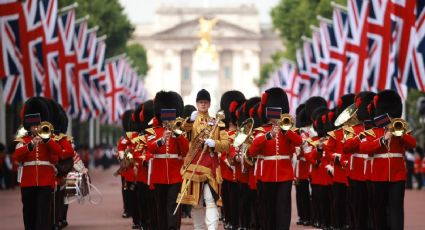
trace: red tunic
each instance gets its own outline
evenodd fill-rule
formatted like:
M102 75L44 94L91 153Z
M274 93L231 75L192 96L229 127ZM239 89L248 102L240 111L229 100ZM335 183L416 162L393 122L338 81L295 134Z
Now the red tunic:
M59 155L62 150L61 146L56 142L50 139L47 143L40 142L37 147L35 145L31 151L28 144L32 141L33 136L24 136L18 145L13 155L13 160L24 164L22 172L21 187L46 186L51 186L53 189L55 185L55 171L54 166L58 161ZM48 163L49 161L51 165L42 165L38 164L25 166L25 164L33 164L37 162L43 162Z
M360 140L357 136L362 132L364 132L364 124L359 124L352 127L354 131L355 137L348 139L343 144L343 150L345 155L349 155L350 157L349 165L347 169L349 170L349 176L352 180L361 181L366 181L365 171L366 163L369 156L365 153L361 153L359 150Z
M410 149L416 147L416 139L408 133L400 137L392 136L389 142L389 149L386 145L381 145L381 138L384 136L385 132L384 128L373 128L372 130L376 137L371 136L367 136L361 140L360 147L360 151L368 154L373 157L371 164L372 165L371 174L371 181L382 181L393 182L406 180L406 169L404 157L406 149Z
M269 139L270 133L272 126L270 125L264 125L263 127L266 133L260 133L256 135L249 150L249 155L254 157L257 156L261 159L257 168L257 172L258 180L265 182L277 182L292 181L294 177L291 161L292 154L295 152L295 147L302 144L302 140L300 136L291 130L284 132L286 133L280 132L277 134L277 138L273 138Z
M147 143L148 152L153 155L152 169L152 173L151 184L173 184L182 182L182 177L180 173L181 168L183 163L183 159L188 151L189 147L189 143L187 139L184 135L180 135L177 137L170 137L168 144L162 142L161 139L163 135L164 129L163 127L154 127L155 134L151 134L148 138L148 145Z
M118 150L117 155L117 159L119 156L120 151L125 152L126 150L132 154L134 153L134 150L136 146L136 143L131 142L133 141L131 140L139 135L137 132L127 132L125 137L121 137L118 143L117 150ZM132 182L136 181L136 176L135 171L133 165L132 165L122 171L121 174L127 182L128 181ZM134 154L133 157L134 159Z
M328 139L327 143L323 147L326 154L331 163L335 162L336 155L335 154L339 155L341 160L341 158L343 153L343 148L344 132L342 128L341 128L334 131L333 130L334 136L331 135ZM339 183L343 183L348 185L347 172L345 168L344 168L342 164L333 164L334 169L333 182Z
M228 162L230 165L229 159L232 159L230 151L232 151L230 148L229 152L222 152L220 156L219 157L219 161L221 173L223 179L229 181L233 181L237 178L236 177L235 173L231 167L229 167ZM236 132L236 130L232 130L234 131L227 131L229 138L229 143L232 147L233 143L233 137L232 137ZM225 162L227 161L228 163Z

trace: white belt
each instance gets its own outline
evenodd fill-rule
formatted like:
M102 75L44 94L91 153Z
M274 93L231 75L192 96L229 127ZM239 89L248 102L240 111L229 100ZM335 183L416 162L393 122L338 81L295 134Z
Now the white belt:
M269 156L259 155L258 158L261 159L261 163L260 176L262 176L263 169L263 165L264 161L269 160L289 160L290 158L290 156L286 155L275 155Z
M286 159L289 160L290 158L290 156L286 155L274 155L270 156L259 156L261 159L266 160L282 160Z
M361 158L365 160L367 160L369 156L367 155L369 154L363 154L355 153L351 155L350 164L350 172L353 168L353 159L354 157ZM366 165L365 161L364 163L364 167Z
M170 158L176 159L180 159L179 155L177 154L171 154L167 153L165 154L154 154L154 158L157 159L172 159Z
M24 162L23 166L39 166L43 165L48 166L53 166L53 164L52 164L48 161L42 161L36 160L34 161Z
M372 157L375 158L403 158L403 154L399 153L385 153L383 154L376 154Z
M299 160L302 161L306 162L306 158L304 157L300 157Z

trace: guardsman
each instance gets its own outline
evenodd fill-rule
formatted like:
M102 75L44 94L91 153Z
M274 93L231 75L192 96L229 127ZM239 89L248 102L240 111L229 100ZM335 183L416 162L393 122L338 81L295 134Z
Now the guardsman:
M48 103L39 97L34 97L26 100L22 112L23 127L28 131L26 135L18 139L19 140L12 158L23 165L18 174L18 179L20 182L23 207L23 216L25 229L50 229L52 228L49 216L49 212L52 200L52 193L55 186L55 170L54 166L58 161L59 155L62 150L61 146L56 142L50 139L54 136L53 132L47 123L41 123L50 121L52 116L49 111ZM41 124L45 127L43 128L39 125ZM51 135L47 135L50 131Z
M368 229L368 218L369 214L368 205L368 193L366 183L365 169L368 156L367 154L359 152L360 139L357 136L366 131L363 122L372 119L367 109L368 105L373 99L376 94L372 92L364 91L356 95L355 102L356 110L352 113L353 118L350 118L351 121L347 121L347 123L354 123L351 127L354 133L353 137L347 139L343 145L344 154L349 154L350 156L349 167L346 168L349 170L349 177L351 196L351 204L353 208L354 224L353 229ZM358 122L355 122L357 118Z
M197 93L196 102L197 111L193 112L183 125L184 130L190 134L191 138L189 151L186 157L184 165L181 172L184 179L182 189L177 202L183 204L189 204L193 206L192 211L192 217L195 229L203 229L204 221L209 230L218 228L219 216L218 206L221 206L221 198L219 195L219 186L222 182L221 172L219 166L218 157L218 153L227 152L229 148L228 134L225 130L225 124L218 118L211 118L208 112L210 107L211 99L209 92L203 88ZM205 210L203 205L205 203Z
M310 180L309 182L311 165L306 159L306 155L301 146L296 148L296 164L294 170L295 179L296 197L297 210L299 219L296 225L302 225L307 226L311 225L311 209L310 205L311 201L310 190ZM303 142L308 139L309 133L303 130L303 129L308 126L307 118L305 112L305 104L300 104L296 110L296 120L295 124L298 129L298 133L302 136Z
M251 135L246 137L243 144L236 147L233 144L231 147L231 157L235 163L236 179L238 183L238 187L239 195L235 198L239 200L239 218L240 222L239 225L239 229L247 229L254 225L256 217L253 211L253 207L255 204L255 190L250 189L249 184L249 173L251 166L247 157L250 142L252 142L253 135ZM236 113L239 132L242 128L248 130L254 128L254 123L249 124L247 119L250 119L249 112L255 105L259 103L261 99L258 97L253 97L248 100L239 107Z
M289 229L291 217L291 194L292 182L294 178L291 162L292 155L295 151L295 147L302 144L302 140L300 136L291 130L283 130L280 126L280 122L281 114L285 114L289 113L289 105L286 93L279 87L267 89L262 95L261 102L259 110L265 124L263 125L264 133L257 134L252 143L249 150L249 156L261 158L260 164L257 170L261 200L264 204L265 219L263 229Z
M182 178L179 172L183 163L183 159L188 151L189 143L181 128L183 121L178 126L176 118L183 116L184 103L181 97L178 93L171 91L167 92L161 91L156 94L154 101L154 116L158 123L152 127L152 132L148 133L147 138L147 150L152 157L150 165L152 172L150 182L154 189L155 198L157 210L158 224L158 229L162 230L175 229L180 229L180 212L173 213L176 207L176 200L181 187Z
M123 179L123 195L124 201L125 213L132 217L133 223L132 229L140 228L140 218L138 206L136 203L137 199L136 183L137 167L134 157L134 151L137 145L136 139L138 138L139 134L133 130L135 126L132 120L134 110L126 110L122 116L122 125L125 132L125 136L121 137L118 143L117 150L117 157L120 162L120 167L116 173L120 173Z
M146 157L147 146L146 133L153 133L149 127L149 122L153 117L153 100L148 100L137 107L134 111L132 118L133 122L134 120L135 127L134 131L138 133L138 136L133 139L136 144L133 154L135 161L137 164L137 173L136 177L137 189L137 194L136 198L140 215L140 229L156 229L156 211L153 192L149 188L147 183L148 173L147 162L145 161Z
M219 158L221 174L223 179L223 182L221 186L221 195L223 203L224 219L226 229L237 229L239 222L239 206L238 202L240 193L239 193L236 175L236 168L230 155L231 147L228 152L219 153ZM244 95L240 91L232 90L233 91L228 91L223 94L220 101L220 109L224 112L225 116L224 123L226 124L226 128L229 138L229 143L233 145L233 140L237 130L237 120L236 111L246 100Z
M373 103L375 111L374 123L376 127L372 129L373 135L362 136L360 142L360 152L364 152L374 157L371 170L371 179L373 186L373 192L375 223L374 229L404 229L404 197L406 174L406 169L404 155L407 149L413 149L416 145L416 139L411 135L407 125L404 120L399 119L402 114L402 101L399 95L395 91L389 90L383 90L374 97Z
M345 160L345 156L343 159L343 145L346 139L354 135L354 132L351 126L346 125L328 133L329 139L324 147L326 153L331 160L328 168L332 168L333 172L333 183L332 187L333 207L333 212L334 220L333 227L339 229L348 227L351 221L348 203L349 203L347 188L348 188L348 180L346 167L348 163ZM354 103L354 94L348 94L341 97L337 104L336 117L338 117L348 107Z

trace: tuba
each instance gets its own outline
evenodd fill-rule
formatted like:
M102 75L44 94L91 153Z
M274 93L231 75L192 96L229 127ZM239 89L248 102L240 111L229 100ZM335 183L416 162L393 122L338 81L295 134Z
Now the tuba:
M53 133L54 132L54 128L52 124L50 122L44 121L40 123L36 129L36 131L37 135L41 137L43 139L49 139Z
M392 135L397 136L401 136L409 130L408 123L403 119L399 118L395 118L393 119L392 119L390 124L389 127L390 132L391 130Z
M334 123L335 126L337 127L342 125L348 121L355 115L357 111L356 104L354 103L348 107L343 111L341 113L337 118Z
M287 131L291 129L294 125L294 121L293 117L289 114L285 113L287 114L282 114L279 122L279 126L280 126L282 130Z
M247 152L252 142L252 136L253 132L252 132L254 124L254 120L251 118L249 118L243 122L240 127L236 135L234 140L233 145L236 149L240 148L241 150L241 159L251 166L254 165L255 160L247 155ZM244 164L245 163L241 162L242 171L244 172Z

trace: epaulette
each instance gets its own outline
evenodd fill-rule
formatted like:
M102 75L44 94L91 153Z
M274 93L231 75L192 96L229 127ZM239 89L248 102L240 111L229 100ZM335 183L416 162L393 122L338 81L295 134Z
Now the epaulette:
M318 142L319 141L313 141L312 138L308 138L306 141L311 145L314 147L316 147Z
M218 127L223 128L225 127L225 123L222 121L221 120L218 124Z
M329 136L335 139L336 139L335 131L331 131L327 133Z
M24 141L22 137L17 137L17 139L16 137L14 141L20 143Z
M344 131L349 132L353 134L355 134L355 131L352 126L344 126L343 129Z
M145 129L145 132L149 135L156 135L156 133L154 129L152 128L149 128Z
M254 129L254 131L263 132L264 134L265 130L263 127L258 127Z
M134 132L126 132L126 137L131 140L133 137Z
M370 136L376 137L376 136L372 129L368 129L370 130L365 130L364 133Z
M298 132L299 130L299 128L293 127L290 129L292 132Z

